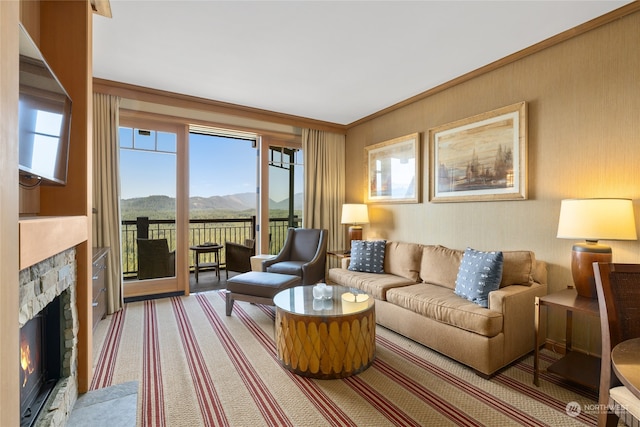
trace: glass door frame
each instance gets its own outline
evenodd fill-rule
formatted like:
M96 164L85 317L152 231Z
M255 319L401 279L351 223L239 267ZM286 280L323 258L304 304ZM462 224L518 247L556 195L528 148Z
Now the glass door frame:
M188 237L189 218L188 213L189 182L188 165L189 161L188 157L189 149L188 143L189 125L156 119L142 118L134 114L130 115L121 110L120 115L120 126L173 133L176 135L176 244L175 252L176 256L175 277L128 281L123 283L123 297L127 298L170 293L183 293L189 296L189 271L188 258L189 254Z
M265 254L270 254L270 247L269 231L270 223L269 200L270 196L269 191L269 177L270 147L281 147L302 150L302 144L300 140L284 139L278 138L266 135L262 135L258 141L259 150L258 197L258 210L257 215L259 227L257 234L259 237L259 244L256 253ZM290 181L289 185L293 185Z

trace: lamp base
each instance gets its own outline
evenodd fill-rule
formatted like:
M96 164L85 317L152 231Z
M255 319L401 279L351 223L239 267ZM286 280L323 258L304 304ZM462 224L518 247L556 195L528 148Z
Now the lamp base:
M362 226L353 225L355 226L350 226L348 230L349 232L349 249L351 249L351 242L354 240L362 240Z
M602 245L595 243L588 242L574 245L572 249L571 267L573 280L578 295L589 298L597 298L593 266L593 262L612 262L612 252L610 246Z

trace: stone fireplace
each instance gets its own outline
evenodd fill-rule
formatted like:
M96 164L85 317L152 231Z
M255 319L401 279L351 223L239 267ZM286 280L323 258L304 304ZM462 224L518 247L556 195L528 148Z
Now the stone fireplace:
M48 395L40 398L41 402L24 409L21 401L21 425L65 426L78 395L77 380L77 344L78 322L76 303L76 270L75 249L71 248L21 271L19 276L20 296L19 325L21 329L21 363L16 369L20 369L21 386L26 388L29 383L28 375L37 374L37 370L46 372L38 382L47 383L42 387ZM33 395L39 391L25 390L24 394ZM40 350L51 354L37 354ZM38 414L39 403L42 407Z

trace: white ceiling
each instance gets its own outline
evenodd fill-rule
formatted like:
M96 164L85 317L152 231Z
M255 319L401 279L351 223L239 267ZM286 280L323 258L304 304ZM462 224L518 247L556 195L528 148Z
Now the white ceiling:
M110 0L113 19L94 14L94 77L341 124L348 124L620 7L630 1L203 1L156 1Z

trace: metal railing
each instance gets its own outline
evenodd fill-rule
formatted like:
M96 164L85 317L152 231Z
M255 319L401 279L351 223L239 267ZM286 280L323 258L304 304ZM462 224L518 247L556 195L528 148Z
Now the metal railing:
M252 216L247 218L201 219L193 219L189 221L189 246L198 245L209 242L223 244L228 241L244 244L246 239L255 238L256 218ZM128 280L137 278L138 262L137 256L138 220L123 220L121 235L123 277ZM155 220L149 219L148 224L148 230L143 231L143 237L151 239L167 239L169 250L174 250L176 246L176 238L175 219ZM275 254L279 252L283 245L290 224L289 217L283 218L269 218L269 234L270 238L269 253ZM200 262L212 262L213 254L202 254ZM220 250L220 264L225 265L225 252L224 247ZM194 253L190 251L189 258L189 266L192 271L194 264ZM301 219L296 216L293 220L293 227L301 227Z

